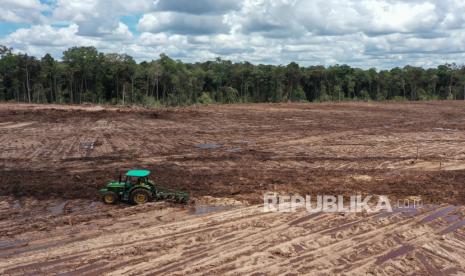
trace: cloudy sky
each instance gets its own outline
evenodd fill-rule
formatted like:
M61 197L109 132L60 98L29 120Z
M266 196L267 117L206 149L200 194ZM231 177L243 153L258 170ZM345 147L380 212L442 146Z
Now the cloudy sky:
M434 66L445 62L463 64L465 60L465 0L459 0L227 0L0 0L0 44L12 47L16 50L38 56L49 53L60 59L63 50L73 46L94 46L104 52L128 53L139 61L157 58L161 52L174 58L189 62L202 61L219 57L236 61L249 61L254 63L283 64L295 61L304 66L318 64L329 65L338 63L362 67L387 68L409 64L427 67Z

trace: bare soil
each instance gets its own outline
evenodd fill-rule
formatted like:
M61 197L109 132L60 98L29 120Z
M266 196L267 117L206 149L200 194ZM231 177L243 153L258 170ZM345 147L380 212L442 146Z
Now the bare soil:
M159 109L17 104L0 104L0 231L0 274L43 274L71 272L77 274L173 274L177 275L206 274L251 274L294 275L318 273L378 274L397 275L401 273L436 274L465 273L465 208L465 102L453 101L395 103L261 104L226 105ZM345 195L362 194L386 195L393 200L420 197L427 206L415 211L400 211L385 215L357 214L344 215L332 214L309 215L306 211L291 214L263 213L259 204L266 192ZM153 171L153 178L159 185L190 192L193 202L185 207L164 203L151 203L145 206L104 206L98 200L97 190L110 180L117 178L118 172L134 168L145 168ZM216 205L239 205L231 209Z
M159 202L136 206L107 206L87 200L47 200L39 202L33 199L16 200L2 197L0 207L0 229L2 238L0 242L0 275L49 275L53 274L80 275L336 275L461 275L465 273L465 207L449 205L430 205L417 209L397 209L392 213L361 213L353 214L315 213L311 214L304 211L293 213L266 213L259 205L241 206L200 212L193 206L180 207Z
M2 184L1 195L32 196L43 198L54 196L69 198L94 198L98 189L108 180L117 177L118 169L145 168L153 170L155 180L164 186L190 191L194 197L206 195L235 198L257 203L265 191L287 191L316 194L320 193L351 194L355 192L401 196L421 195L424 200L457 203L465 203L465 102L396 103L292 104L262 104L210 106L160 110L119 108L0 104L0 180Z

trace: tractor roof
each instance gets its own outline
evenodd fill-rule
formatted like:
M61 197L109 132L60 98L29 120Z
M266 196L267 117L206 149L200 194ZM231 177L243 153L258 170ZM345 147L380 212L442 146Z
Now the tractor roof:
M146 170L129 170L126 174L126 176L133 177L145 177L149 175L150 175L150 171Z

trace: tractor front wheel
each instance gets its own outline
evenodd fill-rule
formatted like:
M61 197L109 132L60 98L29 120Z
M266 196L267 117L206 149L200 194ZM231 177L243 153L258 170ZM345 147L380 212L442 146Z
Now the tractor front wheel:
M105 193L102 198L104 203L109 204L116 204L118 201L118 196L115 192L109 191Z
M135 189L131 194L131 199L134 204L143 204L151 200L151 193L148 191L144 189Z

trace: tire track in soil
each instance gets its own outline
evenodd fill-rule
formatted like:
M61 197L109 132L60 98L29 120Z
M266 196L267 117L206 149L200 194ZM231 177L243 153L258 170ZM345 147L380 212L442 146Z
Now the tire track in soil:
M214 106L156 111L150 110L137 111L126 109L97 112L84 111L81 107L62 107L54 111L45 106L34 106L33 113L25 106L0 104L0 113L6 121L33 123L4 131L0 135L2 143L21 137L2 154L4 166L16 171L0 171L0 177L7 191L12 191L11 186L29 184L28 193L34 195L46 192L40 183L49 183L52 192L59 194L79 182L79 194L93 195L111 168L146 166L155 169L157 178L163 185L193 191L195 196L210 195L260 201L263 191L311 193L350 193L355 190L370 194L387 194L391 197L417 196L445 203L464 204L461 190L465 175L460 165L463 155L464 133L439 130L461 128L460 123L465 117L462 105L455 102L410 103L395 103L391 104L347 103L335 106L330 104L308 105L293 104L229 106ZM0 272L9 271L13 274L58 272L145 274L156 272L199 275L204 274L253 274L259 272L275 275L295 272L303 274L317 271L329 274L346 272L356 274L375 273L393 275L407 271L424 272L465 272L460 256L465 252L464 207L426 222L420 221L436 211L427 209L423 214L395 214L385 217L369 216L357 217L326 214L308 218L308 214L262 214L257 206L196 217L180 210L167 214L160 210L123 208L112 210L99 206L88 212L54 215L46 214L46 201L36 201L34 211L30 204L13 210L0 211L2 231L16 247L0 249L6 260L0 259ZM102 145L95 148L86 159L79 145L82 140L102 140ZM224 146L214 150L201 150L195 146L202 143L216 143ZM238 152L226 154L225 150L243 140L249 141ZM49 177L63 171L68 172L57 181ZM441 170L435 162L443 162L450 171ZM52 263L56 259L65 259L61 264ZM27 267L18 268L20 260ZM7 113L17 109L21 114ZM124 266L114 263L118 259Z
M212 264L204 263L204 266L209 267L217 267L217 264ZM226 252L231 248L223 248L221 247L217 250L220 251ZM244 249L243 246L241 246L233 244L232 247L240 248ZM214 252L209 252L214 256L217 254ZM243 255L243 253L241 252L239 252L236 254ZM210 271L205 271L204 269L204 272L212 272ZM247 243L247 240L245 240L244 243ZM198 253L204 254L202 252L202 251ZM231 259L235 259L233 256ZM263 234L266 236L266 233ZM237 240L242 240L240 239L239 239ZM163 271L166 272L166 271L167 270ZM276 230L275 228L274 230ZM220 244L219 246L221 246Z

